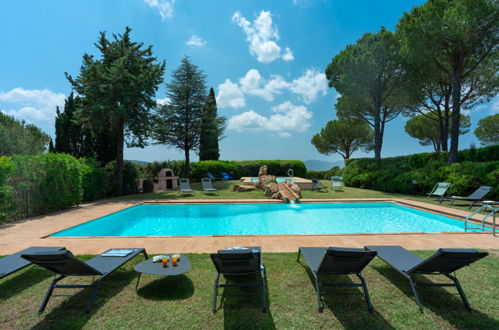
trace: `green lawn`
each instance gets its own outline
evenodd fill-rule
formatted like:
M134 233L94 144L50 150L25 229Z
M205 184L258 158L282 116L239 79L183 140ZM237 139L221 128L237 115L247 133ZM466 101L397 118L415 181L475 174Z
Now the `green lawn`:
M53 297L44 313L38 315L37 310L51 279L50 273L36 266L32 266L0 281L0 326L4 329L16 328L20 329L113 328L133 328L220 329L224 328L305 329L335 328L362 329L499 329L499 316L497 305L499 294L499 259L496 252L492 251L490 256L457 273L475 311L468 313L454 290L439 288L423 288L420 293L425 307L423 313L419 312L407 281L377 258L364 271L375 310L374 314L368 313L360 288L332 288L328 290L333 295L325 297L325 310L323 314L318 314L313 283L304 261L296 263L296 253L264 253L264 262L267 269L269 312L262 314L258 297L226 297L221 308L213 315L211 311L212 287L215 271L207 254L189 254L192 264L192 270L184 276L166 278L143 275L138 291L134 291L137 275L133 270L133 265L141 261L141 255L107 278L98 292L93 311L88 314L84 312L90 290L70 289L55 291L71 295ZM82 283L90 279L68 278L61 282L65 284ZM433 251L417 251L419 255L427 258ZM341 277L341 281L349 281L348 277ZM432 277L433 282L442 278Z
M112 200L167 200L212 199L268 199L261 190L246 192L232 192L233 185L242 183L239 181L235 180L233 181L218 181L214 182L214 187L218 190L218 194L206 194L201 191L201 184L197 183L191 184L191 188L196 191L194 195L188 195L180 196L178 192L167 192L129 195L112 198ZM302 198L318 199L345 198L403 198L426 202L439 205L439 202L434 199L427 199L423 196L406 195L400 194L388 193L372 190L348 187L344 187L342 191L334 191L330 188L326 191L318 191L302 190ZM468 210L469 203L452 206L464 210ZM330 185L329 181L323 180L322 184L326 186ZM445 206L450 206L450 202L445 201L441 204Z

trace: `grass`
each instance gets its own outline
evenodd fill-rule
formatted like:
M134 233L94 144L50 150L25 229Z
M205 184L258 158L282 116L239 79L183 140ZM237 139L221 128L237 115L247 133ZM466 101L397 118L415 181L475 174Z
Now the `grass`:
M103 283L97 294L93 311L88 314L84 311L90 290L70 289L54 292L69 294L65 296L53 296L44 314L38 314L37 310L51 279L49 272L36 266L32 266L0 281L0 326L4 329L15 328L19 329L114 328L232 329L245 328L279 329L309 329L332 328L359 329L499 329L499 314L497 310L497 298L499 294L499 259L496 251L491 251L491 255L461 270L457 274L474 310L468 314L455 290L440 288L425 288L421 290L424 312L419 312L407 281L379 259L375 259L364 271L375 310L374 314L368 313L360 288L332 288L327 290L333 295L326 296L324 313L318 314L313 283L305 262L296 263L296 253L264 253L267 276L269 312L262 314L258 297L247 297L227 296L216 314L211 313L212 288L215 271L208 254L188 254L192 264L192 270L184 276L168 277L142 276L138 291L134 290L137 276L132 267L143 258L138 257L108 277ZM84 283L90 279L74 278L64 279L63 284ZM416 251L419 256L426 257L433 251ZM438 277L425 277L430 280L441 281ZM349 281L348 277L340 277L342 281Z
M169 192L152 193L142 194L136 194L111 198L113 200L179 200L202 199L268 199L261 190L246 192L233 192L232 187L236 184L241 184L240 181L235 180L233 181L216 181L212 184L218 190L218 194L206 194L202 192L200 183L195 183L191 184L191 188L196 191L194 195L188 195L180 196L177 191ZM373 190L348 187L343 187L343 191L334 191L330 188L326 191L320 191L302 190L302 198L315 199L357 198L404 198L417 201L440 205L438 201L433 198L428 200L425 196L406 195L402 194L389 193ZM468 211L468 207L469 203L463 203L461 204L456 204L452 207L459 209ZM330 185L329 181L323 179L322 184L327 187ZM445 201L441 205L450 207L450 202Z

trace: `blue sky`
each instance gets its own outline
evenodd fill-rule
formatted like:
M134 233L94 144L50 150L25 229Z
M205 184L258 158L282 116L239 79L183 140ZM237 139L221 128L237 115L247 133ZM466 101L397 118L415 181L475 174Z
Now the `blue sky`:
M334 105L337 95L333 89L327 87L323 72L333 56L367 32L377 32L382 25L392 30L403 13L424 2L419 0L349 1L326 0L252 1L120 0L65 0L37 1L15 0L0 4L0 42L2 46L0 66L0 109L4 112L34 123L52 136L56 105L62 105L71 88L64 76L64 71L77 76L83 53L95 54L94 44L100 31L122 33L127 25L132 28L132 39L153 46L155 55L167 63L165 79L169 81L172 72L179 64L182 57L187 54L206 73L208 86L216 89L219 114L229 118L229 127L220 145L222 159L238 160L251 159L314 159L334 161L342 158L338 155L325 156L318 153L310 143L311 137L330 120L335 119ZM403 126L407 118L400 117L388 124L385 134L382 157L419 152L432 151L432 147L423 147L404 132ZM126 159L151 160L182 159L182 153L168 147L155 145L141 149L135 148L124 151ZM480 118L499 111L499 103L497 98L489 104L480 106L471 113L473 130ZM464 149L477 140L471 132L461 138L460 146ZM165 88L162 84L157 95L159 102L164 101ZM357 152L354 157L366 156L361 152Z

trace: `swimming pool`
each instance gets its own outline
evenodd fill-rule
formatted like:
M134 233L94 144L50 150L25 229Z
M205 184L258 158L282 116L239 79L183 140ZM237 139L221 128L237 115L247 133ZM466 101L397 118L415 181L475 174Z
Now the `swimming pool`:
M50 235L57 237L92 236L153 236L212 235L261 235L370 233L401 233L422 232L426 233L447 232L464 232L464 222L443 216L391 203L322 203L318 204L174 204L138 205Z

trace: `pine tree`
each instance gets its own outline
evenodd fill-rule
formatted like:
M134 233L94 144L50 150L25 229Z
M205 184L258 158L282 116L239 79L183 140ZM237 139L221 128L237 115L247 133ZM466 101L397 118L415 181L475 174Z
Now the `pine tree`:
M164 105L158 109L154 138L161 144L169 145L183 151L185 156L184 171L183 176L187 178L189 176L190 156L190 151L197 151L199 147L203 110L206 98L206 94L205 75L197 66L191 63L189 57L185 56L182 60L181 65L172 73L172 81L166 85L167 89L167 95L170 100L168 104Z
M224 137L222 136L226 126L226 117L217 117L217 107L214 89L210 87L210 91L203 109L203 114L201 126L200 140L199 153L200 161L209 160L218 160L220 156L219 147L219 140Z

